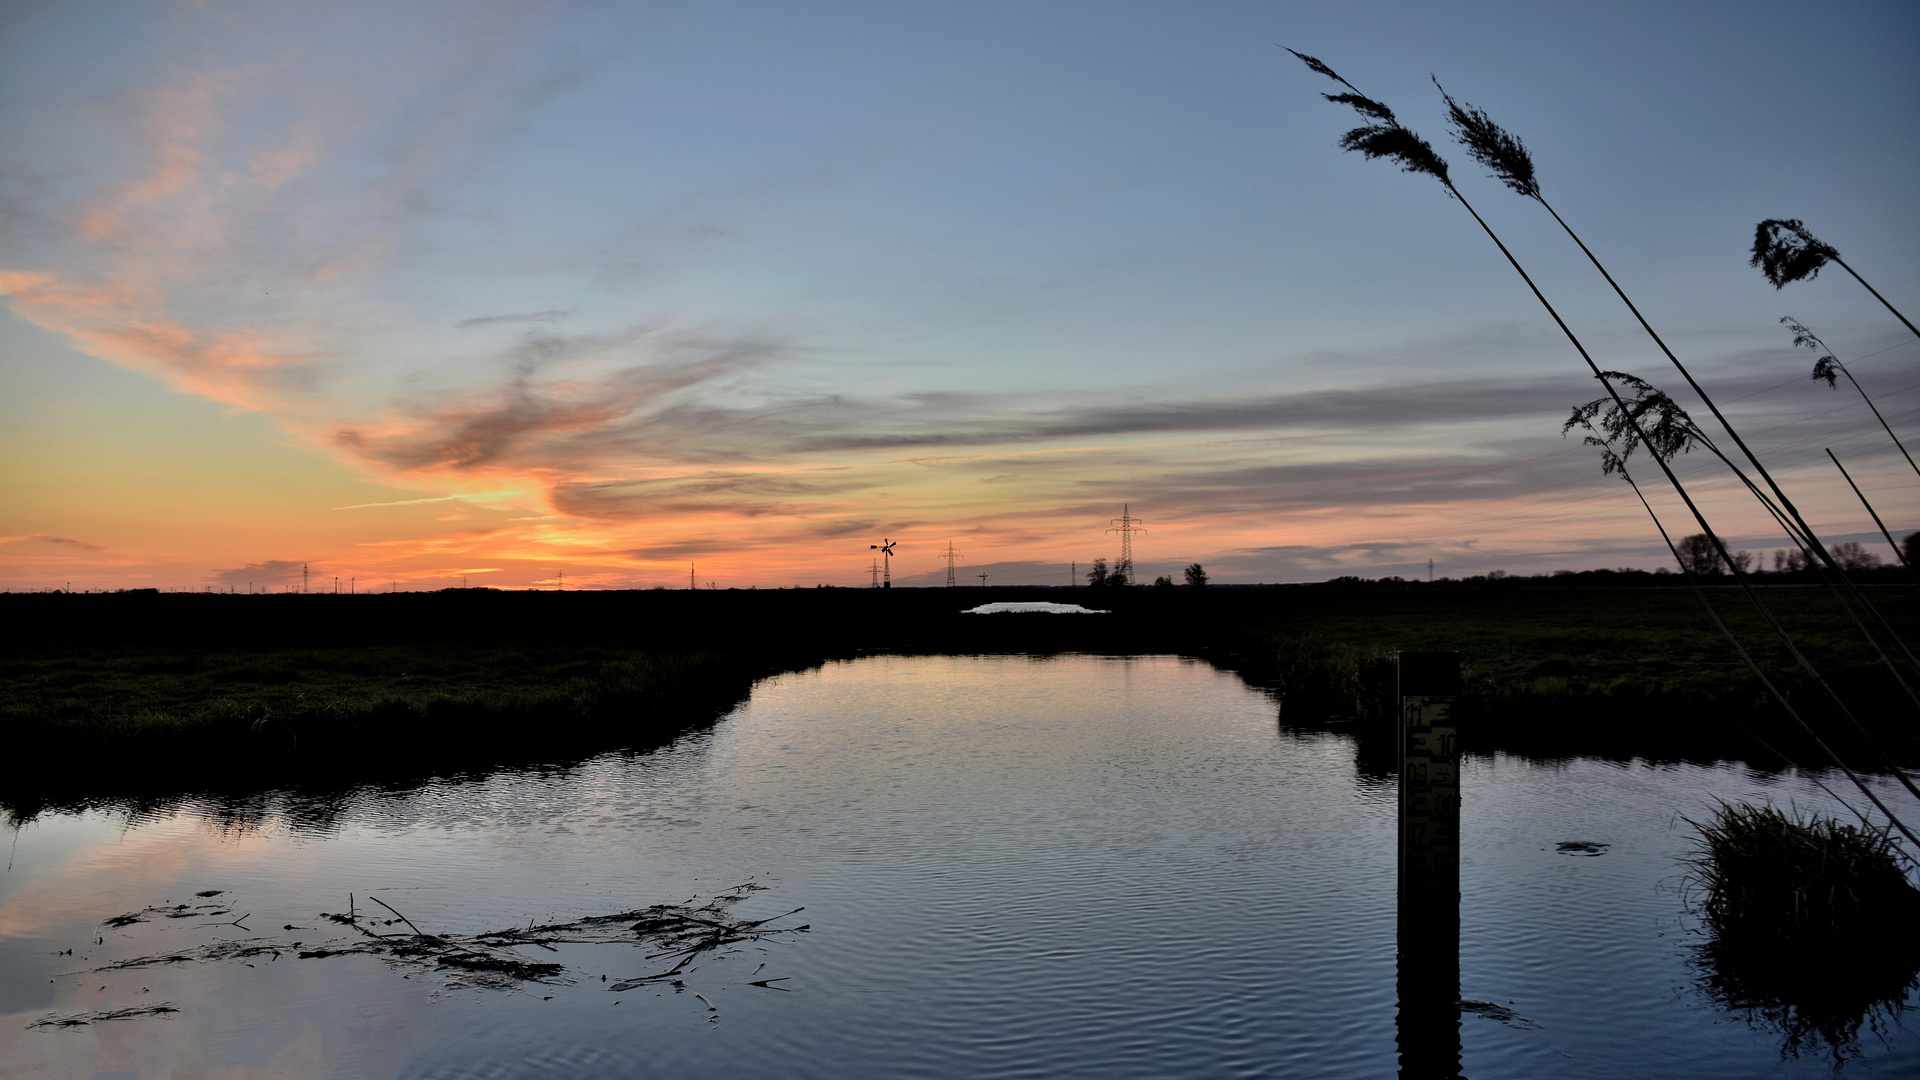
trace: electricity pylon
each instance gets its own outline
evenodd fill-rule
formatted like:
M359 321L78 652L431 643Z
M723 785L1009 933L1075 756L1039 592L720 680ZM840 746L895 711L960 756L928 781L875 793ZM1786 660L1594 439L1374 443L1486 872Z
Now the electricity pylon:
M943 554L948 563L946 582L947 588L956 586L955 565L958 554L950 540L948 549Z
M1141 519L1135 519L1130 516L1130 508L1128 504L1123 504L1123 514L1120 518L1110 519L1114 526L1105 531L1119 533L1121 540L1121 554L1114 572L1127 584L1132 584L1133 576L1133 562L1132 537L1134 533L1145 533L1145 529L1140 527Z

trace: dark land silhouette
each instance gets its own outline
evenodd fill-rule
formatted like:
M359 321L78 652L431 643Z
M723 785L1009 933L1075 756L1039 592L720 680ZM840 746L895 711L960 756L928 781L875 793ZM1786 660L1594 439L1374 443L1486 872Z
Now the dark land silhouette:
M18 816L45 806L302 785L389 783L518 765L563 765L606 750L647 750L725 714L765 675L873 653L1181 654L1206 660L1275 692L1282 724L1358 731L1363 757L1379 714L1375 668L1396 649L1455 649L1464 657L1463 742L1471 750L1748 760L1768 766L1815 763L1675 575L1606 572L1430 582L1349 579L1295 586L818 589L513 592L483 590L357 595L0 594L0 714L10 749L0 767L0 801ZM1846 616L1823 590L1778 573L1769 599L1866 716L1894 716L1894 688L1851 642ZM1913 627L1917 595L1896 568L1866 572L1869 591L1897 626ZM979 603L1029 600L1084 603L1105 615L965 614ZM1756 619L1733 588L1715 588L1717 605L1736 632ZM1762 652L1758 659L1783 686L1798 687L1790 659ZM1909 731L1877 729L1909 761L1919 756Z

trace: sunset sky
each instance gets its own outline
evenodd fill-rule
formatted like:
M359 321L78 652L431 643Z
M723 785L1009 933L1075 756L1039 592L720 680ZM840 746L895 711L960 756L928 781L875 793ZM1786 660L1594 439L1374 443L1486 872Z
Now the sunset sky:
M1662 565L1664 552L1633 497L1559 423L1598 389L1499 254L1436 184L1334 148L1352 118L1280 44L1319 56L1441 146L1462 185L1605 363L1683 389L1630 317L1539 208L1500 189L1448 141L1429 73L1527 139L1553 200L1738 421L1830 540L1878 538L1821 451L1831 445L1899 531L1920 528L1920 484L1850 389L1817 385L1777 319L1795 314L1838 349L1903 436L1920 440L1920 343L1838 268L1777 293L1746 260L1756 220L1799 216L1911 317L1920 315L1920 8L1909 2L1831 4L737 3L150 3L0 4L0 588L285 588L310 564L317 587L581 586L706 585L866 584L870 542L897 539L896 582L944 580L946 544L993 584L1066 584L1069 564L1117 553L1107 525L1127 505L1147 523L1136 556L1146 578L1200 560L1222 582L1471 573ZM1739 547L1784 544L1697 454L1684 461Z

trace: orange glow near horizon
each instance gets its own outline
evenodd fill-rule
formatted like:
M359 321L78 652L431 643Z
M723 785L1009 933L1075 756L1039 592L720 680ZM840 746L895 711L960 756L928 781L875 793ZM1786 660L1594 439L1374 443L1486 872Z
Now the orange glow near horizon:
M739 27L594 29L589 13L521 7L371 15L349 9L186 5L149 11L153 33L104 39L88 62L18 46L0 112L33 160L0 176L8 239L0 271L0 588L286 588L300 573L382 588L686 587L865 585L876 541L897 540L896 582L940 584L952 542L971 585L1061 584L1119 549L1107 527L1125 505L1146 522L1134 569L1143 582L1200 561L1219 582L1486 573L1665 565L1665 552L1633 496L1557 426L1593 390L1581 364L1473 225L1422 183L1330 149L1344 116L1321 109L1313 77L1264 54L1197 64L1143 98L1132 66L1090 56L1055 65L997 64L1013 82L850 68L785 46L727 80ZM1774 324L1778 299L1727 243L1716 183L1642 185L1649 170L1614 150L1586 150L1590 189L1676 203L1613 222L1607 247L1831 537L1875 541L1869 520L1820 453L1835 446L1900 530L1919 526L1905 468L1856 397L1807 386L1804 359ZM1671 382L1641 336L1530 204L1490 210L1603 360ZM1796 292L1904 430L1920 417L1908 376L1920 349L1845 281ZM1693 132L1658 151L1695 178L1786 166L1733 160L1783 121L1758 115ZM1724 533L1746 548L1779 547L1766 517L1697 454L1681 463ZM1873 266L1903 267L1914 230L1811 196ZM1617 148L1619 134L1509 71L1494 86L1597 147ZM1859 155L1845 161L1902 193L1910 171ZM1299 108L1216 80L1279 79ZM1650 493L1677 534L1696 529L1665 492ZM912 35L889 37L875 54L921 55ZM1630 96L1647 80L1608 75L1608 93ZM1903 87L1904 61L1875 75Z

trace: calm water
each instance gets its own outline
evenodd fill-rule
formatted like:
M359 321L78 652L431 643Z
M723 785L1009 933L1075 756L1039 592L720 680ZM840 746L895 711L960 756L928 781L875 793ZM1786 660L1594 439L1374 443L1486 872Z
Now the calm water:
M1277 729L1271 700L1227 674L1177 659L880 657L772 679L718 726L649 756L608 756L563 773L524 772L314 805L271 797L246 815L205 805L141 817L105 812L40 818L19 830L0 897L0 1077L239 1077L1381 1077L1395 1074L1393 781L1359 772L1347 736ZM1576 761L1552 766L1493 756L1463 766L1462 995L1510 1005L1531 1027L1467 1014L1461 1028L1467 1077L1830 1076L1830 1059L1782 1060L1778 1035L1719 1009L1696 988L1676 857L1689 843L1685 822L1721 796L1825 807L1811 783L1744 768ZM765 916L804 905L811 931L699 964L685 986L615 993L599 980L655 971L631 946L578 946L561 953L580 983L510 992L458 988L363 957L174 965L86 975L104 962L247 935L193 918L100 929L104 918L219 888L258 932L319 942L315 915L375 893L432 932L465 932L677 902L753 879L768 887L735 910ZM1865 1035L1843 1075L1920 1075L1920 1021ZM26 1028L35 1019L161 1002L179 1013L58 1030ZM1612 845L1599 857L1566 857L1555 845L1572 839ZM775 975L791 993L748 986Z

